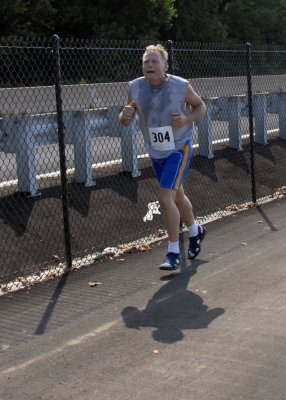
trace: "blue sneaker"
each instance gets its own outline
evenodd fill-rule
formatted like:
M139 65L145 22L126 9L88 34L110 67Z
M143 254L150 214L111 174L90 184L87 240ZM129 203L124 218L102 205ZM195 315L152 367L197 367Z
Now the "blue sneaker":
M199 225L198 228L198 235L194 237L190 237L189 239L190 243L189 244L188 255L188 259L193 259L196 257L197 257L201 250L201 242L202 242L204 238L206 233L206 229L203 226Z
M161 270L172 271L178 270L180 266L180 254L169 252L166 256L164 261L160 266L160 268Z

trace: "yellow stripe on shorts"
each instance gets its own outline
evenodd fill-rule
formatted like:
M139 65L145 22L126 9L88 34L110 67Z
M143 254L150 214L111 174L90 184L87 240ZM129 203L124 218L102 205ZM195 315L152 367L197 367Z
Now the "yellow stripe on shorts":
M187 161L189 153L189 148L187 144L185 144L182 149L184 152L184 156L182 164L179 170L178 176L176 180L175 187L175 189L179 189L182 176L183 173L186 166Z

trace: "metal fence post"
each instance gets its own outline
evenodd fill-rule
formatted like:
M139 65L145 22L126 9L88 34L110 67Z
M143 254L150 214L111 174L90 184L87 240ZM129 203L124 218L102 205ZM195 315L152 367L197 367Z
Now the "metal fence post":
M57 115L58 135L60 166L61 179L62 195L63 219L64 223L64 238L65 242L66 262L66 268L67 270L71 269L72 265L71 245L70 226L69 221L68 198L66 167L65 144L65 136L63 120L62 100L61 87L61 67L60 62L59 39L58 35L53 35L53 52L54 58L55 80L56 109Z
M173 50L173 42L170 40L168 40L167 43L168 59L168 63L169 67L168 71L170 74L174 74L174 67Z
M251 171L251 175L252 195L252 199L253 203L256 203L256 191L255 172L255 168L254 145L254 137L253 116L252 93L252 81L251 58L251 50L250 52L251 45L248 41L246 44L246 57L247 77L248 99L248 115L249 123L250 145L250 149Z

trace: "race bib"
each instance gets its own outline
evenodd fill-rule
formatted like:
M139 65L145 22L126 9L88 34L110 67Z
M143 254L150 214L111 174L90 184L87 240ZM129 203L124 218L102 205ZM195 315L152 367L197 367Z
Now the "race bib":
M149 128L149 132L151 144L152 148L159 151L162 151L175 149L174 137L172 127L170 126L166 126L162 127L154 128Z

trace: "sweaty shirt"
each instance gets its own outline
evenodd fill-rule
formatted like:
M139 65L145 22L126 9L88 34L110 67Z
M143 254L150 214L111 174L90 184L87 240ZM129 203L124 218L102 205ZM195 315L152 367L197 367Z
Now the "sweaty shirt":
M172 127L171 124L172 113L179 112L186 115L189 111L185 109L185 97L188 84L187 80L177 76L167 74L167 78L161 85L151 85L145 77L141 77L129 82L132 99L136 101L139 118L139 125L143 135L146 148L151 158L158 159L165 158L177 150L182 148L185 143L192 138L194 123L186 125L178 129Z

